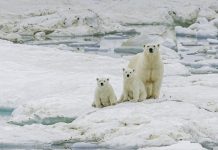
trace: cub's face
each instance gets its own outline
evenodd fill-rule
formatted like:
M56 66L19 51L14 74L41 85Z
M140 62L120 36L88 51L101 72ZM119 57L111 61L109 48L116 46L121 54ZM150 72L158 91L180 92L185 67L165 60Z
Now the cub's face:
M97 82L97 86L100 87L104 87L108 85L109 83L109 78L96 78Z
M159 53L160 44L146 44L148 45L144 45L144 53L147 55L154 55Z
M123 75L124 79L130 79L134 77L135 75L135 69L125 68L123 68Z

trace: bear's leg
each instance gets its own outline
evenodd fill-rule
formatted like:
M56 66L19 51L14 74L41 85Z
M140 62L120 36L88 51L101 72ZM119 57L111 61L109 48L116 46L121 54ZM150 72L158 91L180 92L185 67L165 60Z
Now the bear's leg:
M96 107L95 101L93 101L92 106L95 107Z
M156 99L159 98L160 90L161 86L161 82L159 79L157 82L156 80L153 84L152 91L152 98Z
M129 90L128 95L128 101L132 100L133 98L133 90L131 93Z
M115 105L117 100L116 96L114 95L113 95L109 97L109 100L111 105Z
M101 99L97 97L96 96L95 102L95 106L98 108L102 108L103 107L101 103Z
M139 99L139 93L140 95L139 90L138 88L137 88L133 90L133 99L134 101L138 101Z
M147 94L146 90L143 89L141 92L139 99L139 101L142 101L146 99L147 98Z
M146 91L147 97L145 98L149 99L152 98L152 84L151 83L147 83L146 86Z
M126 91L124 91L123 96L123 102L128 101L129 97L128 99L129 95L128 97L128 92Z
M118 103L122 102L124 98L124 94L122 92L122 94L118 102Z

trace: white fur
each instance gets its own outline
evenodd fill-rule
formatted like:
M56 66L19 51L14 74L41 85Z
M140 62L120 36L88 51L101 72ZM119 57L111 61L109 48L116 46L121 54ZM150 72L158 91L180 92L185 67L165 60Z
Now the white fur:
M126 68L128 69L123 69L123 94L121 95L120 102L128 101L132 99L135 101L140 101L144 99L146 99L147 96L144 84L143 83L138 77L134 69Z
M117 100L116 96L112 87L110 83L109 84L109 79L107 78L97 78L97 88L96 86L94 101L92 105L94 107L100 108L112 105L115 105ZM101 85L102 84L104 85Z
M146 88L147 94L147 98L159 98L160 91L163 75L164 68L162 60L160 54L160 45L158 44L152 44L148 45L144 45L144 52L138 54L131 59L128 66L129 68L133 68L136 69L136 73L143 82ZM153 53L150 53L149 50L151 48L153 49Z

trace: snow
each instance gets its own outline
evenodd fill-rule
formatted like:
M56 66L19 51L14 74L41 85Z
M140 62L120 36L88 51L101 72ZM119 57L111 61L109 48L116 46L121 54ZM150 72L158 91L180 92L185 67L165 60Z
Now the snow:
M189 76L190 74L189 70L183 65L180 63L172 63L174 64L170 64L166 65L165 70L164 68L165 72L166 74L167 72L167 76L173 75L172 76L178 75L183 76Z
M218 96L217 92L218 84L218 55L217 43L218 25L218 4L216 0L207 1L201 0L177 0L173 1L163 0L157 2L149 0L112 1L90 0L86 1L68 0L55 1L49 0L37 0L33 1L19 0L0 1L1 18L0 29L0 45L0 133L0 149L7 148L33 149L94 148L106 148L156 150L193 150L216 149L218 145ZM153 99L140 102L127 102L99 109L92 107L96 82L96 77L108 77L118 98L120 97L122 90L122 68L127 66L128 62L132 55L124 56L114 56L111 51L111 47L122 53L128 52L134 54L142 51L142 45L153 41L161 43L161 53L164 64L164 77L160 99ZM71 39L55 40L51 37L62 36L71 36L104 35L109 33L100 42ZM88 51L104 51L108 56L84 53ZM1 116L2 109L7 110L14 110L10 116ZM33 41L24 41L24 34L32 37ZM30 45L14 44L24 42ZM135 33L132 37L127 35ZM108 45L107 40L112 40Z
M161 99L144 101L139 103L131 102L124 103L100 109L91 108L96 84L95 78L103 76L110 77L113 86L118 97L120 96L122 87L122 67L126 66L129 58L113 58L105 56L100 56L92 54L77 53L73 53L69 51L63 51L53 48L47 48L39 46L35 46L14 44L5 41L1 41L1 52L1 89L3 89L0 93L1 100L0 107L12 107L16 108L11 117L7 126L0 126L0 133L8 133L5 138L5 134L0 134L0 141L10 147L16 144L20 146L25 143L32 147L37 143L46 144L50 146L56 142L64 144L66 140L73 145L77 141L97 142L97 145L104 147L136 148L145 147L156 147L170 145L174 146L181 140L197 143L210 142L216 142L218 137L217 129L218 117L216 113L218 110L217 79L217 75L213 74L209 75L191 75L183 65L179 62L176 56L170 57L163 53L163 58L172 63L165 63L165 74L162 91ZM179 55L174 51L169 49L168 53L172 55ZM178 145L185 145L188 143L178 143ZM16 136L16 142L12 143L9 141L13 141ZM85 146L77 143L75 146Z

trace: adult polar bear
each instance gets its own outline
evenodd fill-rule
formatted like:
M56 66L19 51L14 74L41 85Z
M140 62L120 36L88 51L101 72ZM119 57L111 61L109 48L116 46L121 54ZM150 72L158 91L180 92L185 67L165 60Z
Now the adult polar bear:
M160 54L160 45L158 44L147 44L149 45L144 45L144 50L143 52L138 54L131 59L129 63L128 67L136 70L136 73L138 76L143 82L146 88L147 94L147 98L155 98L153 99L159 98L160 91L163 75L164 68L162 60Z

